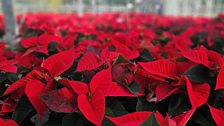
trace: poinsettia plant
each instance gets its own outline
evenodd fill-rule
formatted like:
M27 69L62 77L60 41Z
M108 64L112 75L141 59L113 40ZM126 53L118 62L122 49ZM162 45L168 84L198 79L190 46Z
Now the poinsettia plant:
M135 13L129 14L127 19L127 14L117 14L105 13L101 15L86 14L81 18L76 15L58 14L27 14L23 22L20 16L18 16L18 24L21 26L19 38L21 39L16 50L10 50L4 42L0 42L0 124L4 126L93 126L183 126L193 126L197 125L206 126L224 126L224 119L222 118L224 105L224 63L223 59L224 49L224 16L220 15L215 18L203 18L156 16L149 14L143 14Z

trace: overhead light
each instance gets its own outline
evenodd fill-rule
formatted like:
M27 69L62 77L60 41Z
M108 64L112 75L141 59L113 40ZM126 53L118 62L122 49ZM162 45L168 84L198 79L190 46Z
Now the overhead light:
M135 0L135 3L141 3L142 0Z
M134 7L132 3L127 3L126 7L129 9L132 9Z

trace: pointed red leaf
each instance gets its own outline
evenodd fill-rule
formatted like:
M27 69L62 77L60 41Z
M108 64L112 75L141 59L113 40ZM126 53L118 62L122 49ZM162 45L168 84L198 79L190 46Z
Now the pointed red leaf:
M112 82L112 76L110 70L111 69L105 69L107 70L103 70L97 73L92 79L90 83L90 89L92 93L97 92L98 90L102 91L102 93L106 96L135 96L131 93L121 85L118 84L114 82Z
M151 62L142 62L138 63L143 67L143 69L152 74L162 76L162 77L174 79L176 75L176 65L175 63L170 61L171 60L167 60L161 59L163 60L159 60Z
M166 98L174 93L179 89L172 86L172 85L168 83L163 83L165 84L160 84L156 86L155 94L156 94L157 101L160 101Z
M98 92L94 92L91 96L91 98L90 98L87 96L82 94L78 96L78 107L84 116L91 122L98 126L101 126L102 121L104 116L105 110L105 98L103 94L101 92L97 91Z
M201 47L201 48L197 50L193 50L187 51L182 53L183 56L191 61L199 64L203 64L205 66L209 66L209 64L207 52L204 48Z
M0 64L0 70L4 71L5 72L9 72L16 73L17 71L17 67L13 64L15 64L15 61L13 60L3 60Z
M167 114L165 119L163 121L161 125L162 126L177 126L176 122L172 119L170 118L168 114Z
M143 111L139 112L135 112L127 114L122 116L116 117L108 117L108 116L106 117L116 125L119 126L127 126L128 124L132 125L135 124L137 126L136 124L140 125L141 124L153 113L151 112L146 111ZM160 113L155 113L155 116L159 124L161 125L163 120L164 120L164 119Z
M115 40L112 40L112 43L115 48L116 48L116 52L118 52L119 53L127 59L129 60L132 59L137 58L139 55L139 51L137 50L132 49L134 50L132 50L126 45Z
M44 34L39 37L34 37L26 38L22 39L20 43L23 47L28 49L24 54L23 56L29 55L31 53L37 51L35 52L40 52L45 54L48 55L48 49L47 51L48 45L50 42L46 43L41 42L43 43L41 43L39 40L40 37L41 39L41 36L45 36Z
M9 113L14 111L16 107L16 105L12 97L10 97L6 99L2 102L8 103L6 104L2 104L1 109L0 113L1 112L2 113Z
M139 125L147 119L152 113L153 112L147 112L141 111L143 112L135 112L127 114L122 116L116 117L108 117L108 116L106 117L116 125L118 126L123 125L125 125L127 123L134 123L139 124Z
M19 126L14 120L6 119L4 119L0 118L0 122L1 126Z
M22 66L23 67L29 68L29 69L33 66L39 66L40 65L42 61L38 58L34 55L36 54L32 54L27 56L23 56L23 53L21 52L17 52L15 58L16 61L18 65Z
M46 59L43 63L43 67L47 69L51 75L52 77L56 77L63 73L64 72L72 66L75 59L76 58L80 55L79 54L75 54L72 50L67 51L61 52L50 57Z
M223 60L222 54L221 56L219 53L218 53L214 51L210 50L207 51L209 62L209 66L214 69L220 68L222 66Z
M48 55L48 46L50 43L51 42L58 42L58 43L62 42L62 38L60 37L49 34L44 33L46 34L41 34L38 38L38 45L35 47L39 47L35 50L38 52L44 53L44 54Z
M224 111L222 110L220 110L215 108L211 106L209 106L210 111L213 118L217 125L218 126L223 126L224 118L223 119Z
M91 52L87 52L87 54L86 52L80 60L77 66L77 71L80 71L78 72L88 70L92 70L96 69L102 65L103 65L104 61L100 59L102 58L98 57L97 56L97 55Z
M192 107L192 108L196 108L206 103L207 100L209 96L210 92L210 88L209 84L206 83L202 84L191 84L190 80L186 77L185 77L187 85L187 89L189 97Z
M224 62L223 65L222 65L217 77L216 81L216 85L215 90L222 89L224 89Z
M112 61L117 58L117 56L120 54L116 52L111 52L107 49L109 48L106 48L102 50L100 56L101 56L103 60L108 61Z
M24 54L23 53L22 57L28 56L32 53L36 51L38 48L39 47L36 46L28 48ZM45 52L48 50L44 51L44 53L48 53L49 52Z
M74 34L76 35L66 36L63 41L59 43L60 46L66 49L70 49L74 47L74 43L77 38L78 38L78 34Z
M62 88L60 89L51 91L45 94L43 94L42 93L41 98L48 107L50 109L56 112L60 112L69 113L75 112L75 111L77 108L75 96L66 88Z
M99 72L96 74L95 75L92 79L90 83L90 89L92 93L99 89L100 88L102 89L102 85L104 87L103 89L106 89L107 88L107 84L113 83L112 82L112 76L110 72L110 69L105 69L107 70L103 70ZM102 90L102 91L104 92L104 90Z
M40 45L47 46L49 46L47 45L51 42L56 42L61 43L63 41L63 37L62 39L61 37L49 34L43 34L39 36L38 40Z
M31 37L29 38L23 38L20 43L24 48L31 48L29 47L37 46L38 38L39 37Z
M45 91L43 90L45 86L41 81L37 80L32 80L28 82L25 89L25 93L27 96L29 100L39 115L40 114L42 116L44 115L47 108L46 105L39 96Z
M64 79L60 79L59 82L63 84L69 88L75 93L79 95L82 94L87 94L89 90L87 84L83 83L84 82L75 81Z
M180 35L176 37L174 37L172 41L174 42L176 49L180 50L181 51L185 51L189 49L193 44L189 38L189 37L184 35Z
M139 67L137 67L137 73L142 76L148 78L158 80L163 82L164 81L165 81L164 77L158 76L160 75L155 75L151 73L150 73L143 69Z
M184 113L173 118L172 118L178 125L179 126L185 126L186 125L188 121L192 116L196 110L198 108L193 108L195 109L192 109Z
M44 78L45 75L39 71L35 70L32 71L22 78L11 84L6 90L3 95L8 95L6 94L12 93L12 92L24 87L25 87L25 86L29 81L34 80L41 80L39 79Z
M118 126L140 126L142 124L138 122L128 122L126 123Z

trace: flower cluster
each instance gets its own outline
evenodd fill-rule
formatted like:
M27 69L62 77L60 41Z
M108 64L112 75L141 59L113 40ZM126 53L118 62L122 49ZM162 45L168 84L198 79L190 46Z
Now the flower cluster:
M101 126L177 126L194 125L224 126L224 120L223 116L224 100L224 61L223 57L224 51L224 14L214 18L168 17L155 15L134 13L130 14L117 14L105 13L100 15L92 14L86 14L81 18L76 15L58 14L29 14L25 17L19 16L17 17L20 28L20 41L15 50L10 50L4 42L0 42L0 124L4 126L52 126L73 126L89 126L94 125Z

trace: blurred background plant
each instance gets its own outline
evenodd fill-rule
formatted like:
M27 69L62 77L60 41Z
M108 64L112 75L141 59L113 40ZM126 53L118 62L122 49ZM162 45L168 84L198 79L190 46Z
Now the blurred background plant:
M10 47L13 47L14 43L16 43L14 39L18 32L18 27L16 26L15 15L21 15L23 19L27 13L48 13L46 12L55 13L77 13L81 17L85 13L90 13L99 14L107 12L114 13L123 13L121 12L128 13L152 13L156 16L159 15L182 16L205 17L214 17L219 14L224 12L224 0L2 0L0 3L1 4L0 9L0 14L4 15L5 29L6 33L2 41L8 42ZM127 17L128 19L128 14Z
M19 13L36 12L58 12L69 13L76 12L80 13L89 12L97 13L110 12L136 12L153 13L157 13L166 15L183 16L210 16L208 17L215 16L224 11L224 0L14 0L13 3L15 12Z

